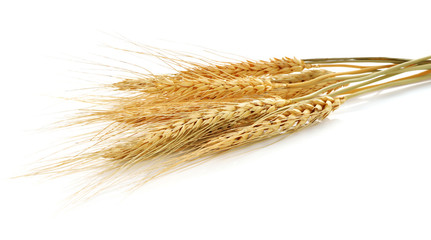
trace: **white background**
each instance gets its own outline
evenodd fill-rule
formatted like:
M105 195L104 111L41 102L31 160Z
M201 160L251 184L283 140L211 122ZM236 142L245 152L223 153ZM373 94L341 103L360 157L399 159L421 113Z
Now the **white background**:
M73 70L83 70L70 59L74 57L85 59L104 54L101 44L110 44L114 41L111 34L119 34L137 42L155 45L168 41L184 44L192 44L257 59L287 56L300 58L323 57L379 56L416 58L431 54L428 1L257 1L158 1L3 1L0 5L1 116L0 219L0 239L431 239L431 209L430 106L431 84L425 84L402 91L388 93L382 92L348 102L322 123L288 137L267 147L219 158L190 170L167 176L131 194L115 191L71 208L65 207L65 199L72 191L74 182L68 178L40 181L34 178L10 179L39 158L41 150L55 148L52 143L64 141L60 133L37 130L62 116L61 111L69 107L67 101L54 98L73 89L90 87L93 81L100 83L104 80L95 76L82 80L74 77Z

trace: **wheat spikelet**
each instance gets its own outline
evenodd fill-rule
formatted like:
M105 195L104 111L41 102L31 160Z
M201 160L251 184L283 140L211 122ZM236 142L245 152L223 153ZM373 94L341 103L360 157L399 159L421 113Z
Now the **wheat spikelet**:
M272 75L265 77L267 79L274 83L295 83L307 81L318 77L321 76L332 73L332 72L326 69L308 69L300 72L296 72L288 74Z

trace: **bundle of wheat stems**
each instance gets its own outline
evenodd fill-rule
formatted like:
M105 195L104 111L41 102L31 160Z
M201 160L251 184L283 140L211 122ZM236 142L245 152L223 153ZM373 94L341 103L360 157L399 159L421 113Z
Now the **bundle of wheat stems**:
M108 86L123 94L98 101L100 109L90 109L72 120L74 125L100 123L104 124L104 129L95 135L88 138L95 144L79 154L61 159L34 170L31 175L48 175L55 176L73 173L88 173L94 176L80 192L98 192L123 180L130 186L126 179L133 179L134 186L139 186L153 179L171 172L198 164L228 150L278 135L289 134L321 121L348 99L366 93L391 87L415 83L431 79L431 56L413 60L394 58L335 58L317 59L275 58L270 60L215 63L208 61L204 64L182 59L180 55L174 57L163 54L151 53L168 64L177 66L177 72L169 74L159 74L139 73L135 78L126 78ZM332 72L335 69L347 69L344 71Z

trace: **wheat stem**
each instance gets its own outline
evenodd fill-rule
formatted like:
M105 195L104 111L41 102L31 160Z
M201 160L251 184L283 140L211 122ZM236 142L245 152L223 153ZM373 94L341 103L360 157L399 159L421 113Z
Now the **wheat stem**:
M399 64L378 72L368 74L368 75L339 82L321 89L311 94L293 99L291 101L299 101L316 97L328 91L337 87L340 87L344 85L353 83L363 81L370 79L372 79L360 85L361 86L385 79L391 75L389 74L393 74L397 73L397 70L422 62L431 58L431 56L427 56L425 57L409 61ZM353 90L359 86L354 85L346 89L342 89L332 93L331 96L335 96L345 92ZM373 79L372 78L380 76L380 75L384 75L379 78ZM418 71L419 66L413 69ZM412 68L404 70L409 72ZM424 65L426 69L428 69L428 65Z
M330 79L330 78L343 75L351 75L363 73L370 72L383 68L388 68L395 65L385 65L383 66L375 66L363 68L359 70L349 71L345 72L333 73L322 76L321 76L310 81L298 83L290 84L289 87L303 87L311 85L325 81L323 80L330 81L334 79Z
M425 80L429 80L431 77L431 70L430 70L411 76L395 80L388 82L357 89L355 91L351 92L347 92L346 99L349 99L354 97L372 92L390 88L393 87L407 85L420 82Z
M304 59L302 60L306 63L314 64L327 63L344 63L348 62L350 63L354 62L359 63L357 62L374 63L391 63L398 64L406 62L412 60L410 59L398 58L378 57L353 57L351 58L316 58ZM430 63L430 61L426 61L426 63Z

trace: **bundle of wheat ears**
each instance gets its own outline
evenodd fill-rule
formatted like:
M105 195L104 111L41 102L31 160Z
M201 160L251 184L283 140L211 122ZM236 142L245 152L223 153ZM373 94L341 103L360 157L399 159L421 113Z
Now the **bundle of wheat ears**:
M45 175L56 176L74 173L87 173L91 177L81 191L100 191L109 186L125 183L130 186L132 179L134 188L168 173L196 165L234 148L279 135L289 134L321 121L347 100L353 97L378 90L425 81L431 78L431 56L413 60L407 59L376 57L348 58L322 58L316 59L276 58L268 60L233 62L192 61L183 59L180 54L173 56L161 50L151 54L170 66L174 66L175 73L164 74L136 73L136 77L124 78L108 86L118 94L109 98L94 100L96 107L81 113L72 121L72 125L102 124L103 128L88 139L94 145L77 154L59 159L34 170L30 175ZM336 73L333 69L346 69Z

